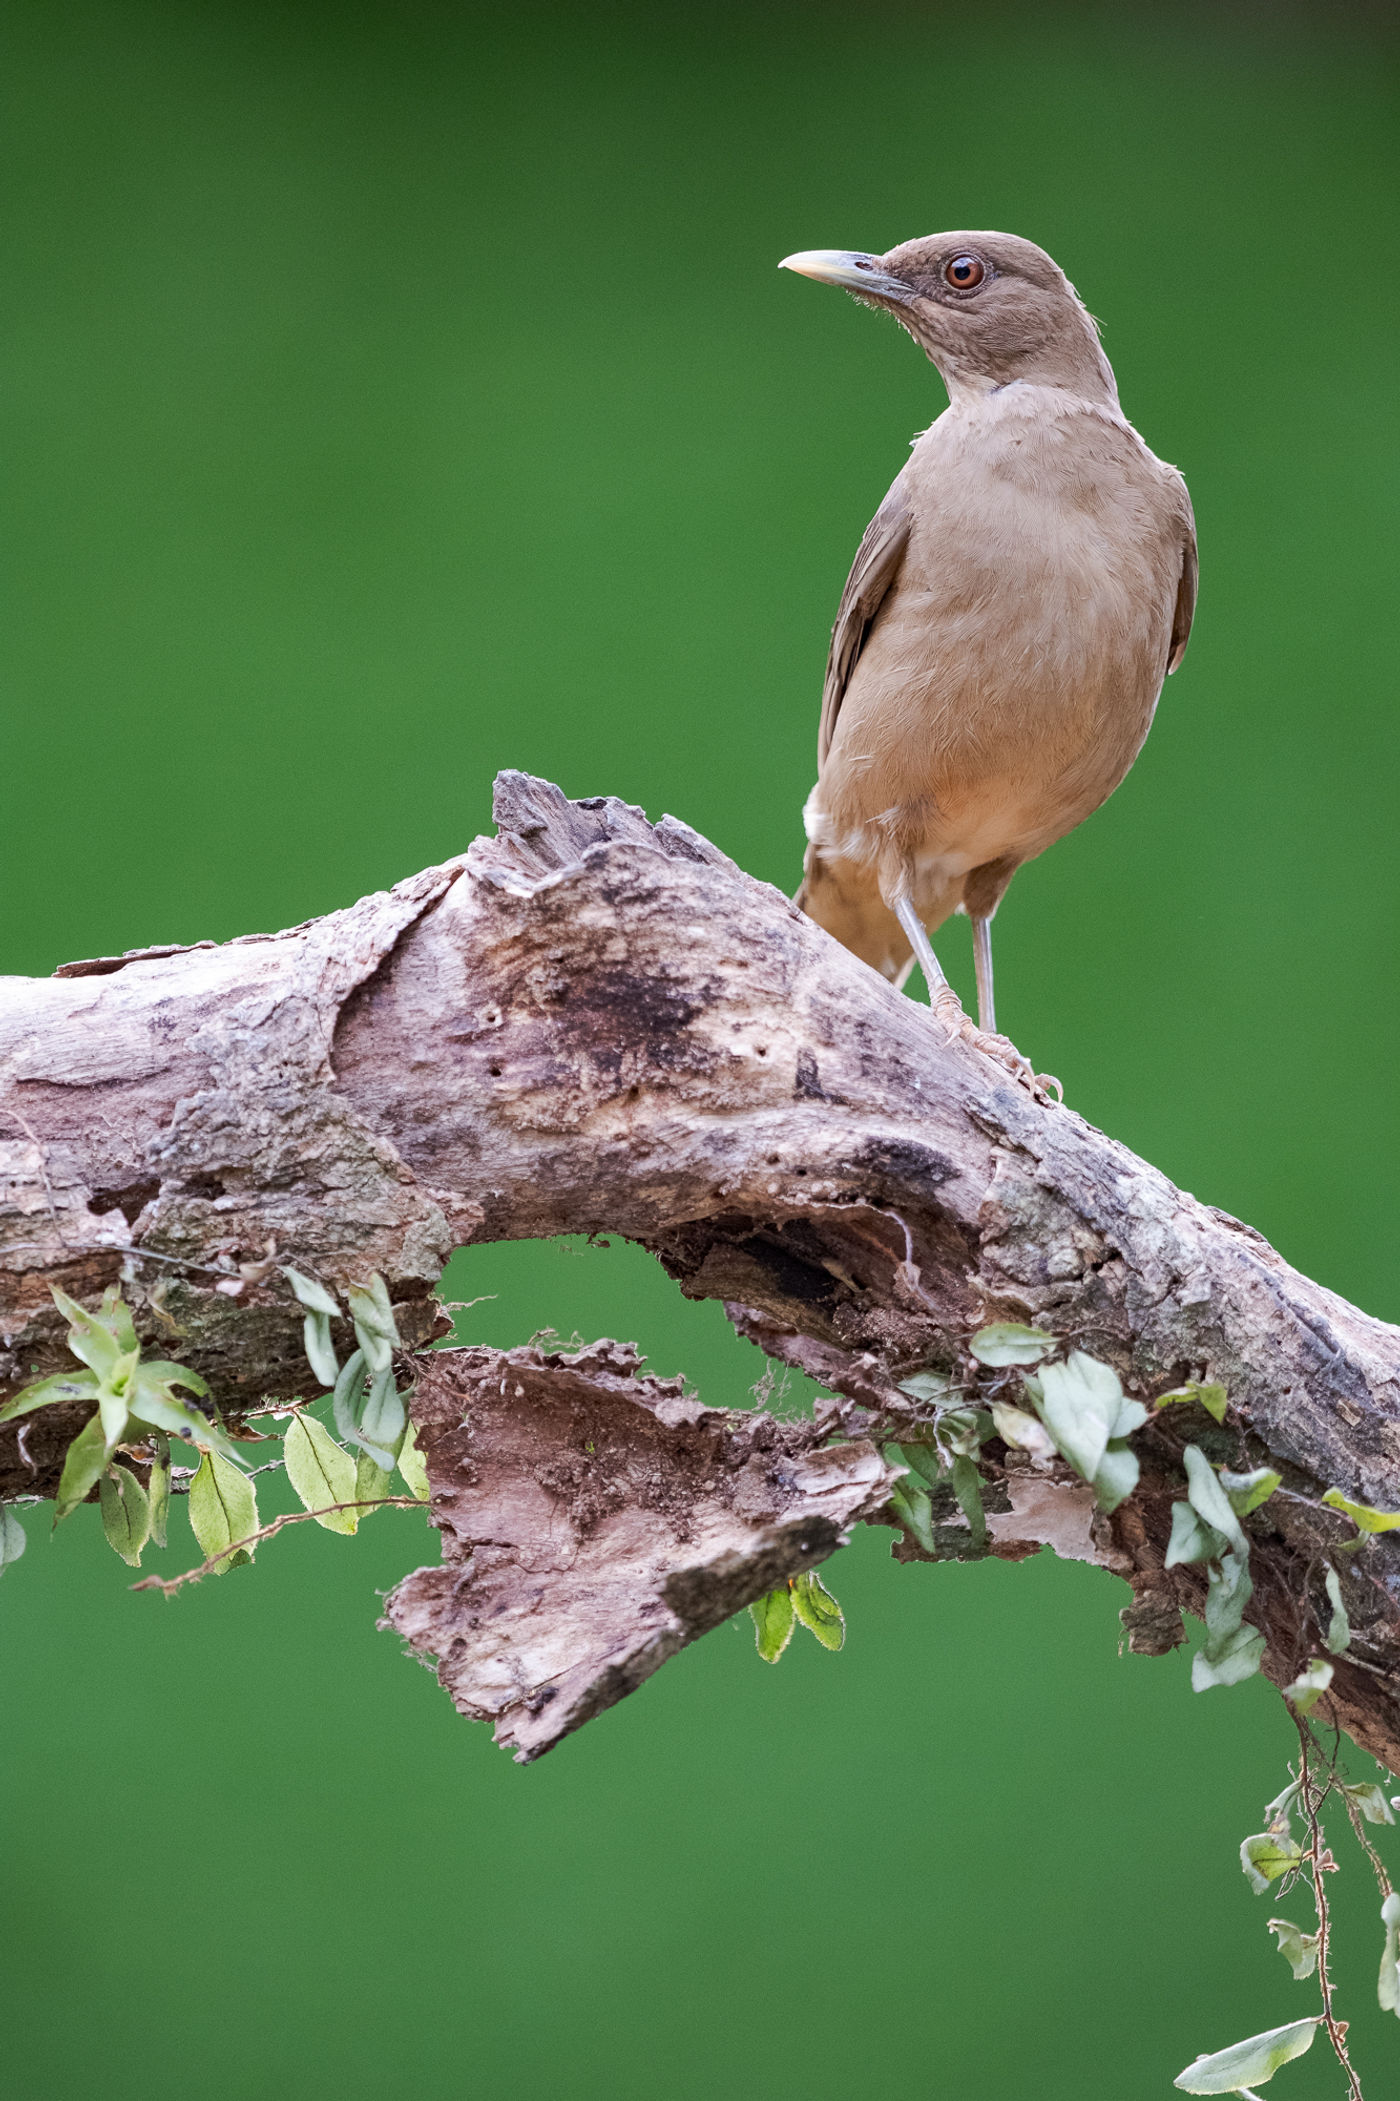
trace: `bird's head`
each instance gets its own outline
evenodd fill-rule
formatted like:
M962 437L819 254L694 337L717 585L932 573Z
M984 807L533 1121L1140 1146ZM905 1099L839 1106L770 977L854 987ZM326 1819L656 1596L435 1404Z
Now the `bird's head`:
M1049 255L1029 240L997 232L956 232L909 241L881 255L844 251L807 251L790 256L779 266L849 291L864 303L892 314L928 354L952 392L987 391L1021 380L1063 388L1089 399L1117 404L1116 386L1093 321L1066 277Z

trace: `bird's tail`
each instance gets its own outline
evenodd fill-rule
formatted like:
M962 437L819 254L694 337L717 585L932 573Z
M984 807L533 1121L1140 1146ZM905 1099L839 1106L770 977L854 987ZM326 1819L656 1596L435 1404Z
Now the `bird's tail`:
M912 963L912 949L896 917L883 900L875 871L814 842L807 846L803 880L795 899L797 906L855 954L897 985L902 983Z

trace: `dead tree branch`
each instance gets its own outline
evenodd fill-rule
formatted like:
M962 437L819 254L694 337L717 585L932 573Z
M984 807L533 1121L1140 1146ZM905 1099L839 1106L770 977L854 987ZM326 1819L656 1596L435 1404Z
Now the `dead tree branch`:
M1228 1434L1175 1409L1139 1436L1143 1486L1109 1521L1067 1475L1029 1471L993 1444L992 1551L1015 1558L1043 1539L1127 1577L1137 1594L1129 1623L1140 1647L1169 1641L1179 1605L1201 1602L1195 1573L1161 1566L1184 1435L1221 1459L1277 1466L1290 1490L1253 1517L1256 1620L1280 1681L1312 1653L1325 1556L1351 1529L1312 1500L1325 1487L1400 1509L1400 1333L1297 1274L1252 1230L1196 1201L1068 1110L1042 1106L685 826L605 799L571 805L549 785L512 773L497 783L497 837L350 910L278 935L66 966L50 981L8 980L0 997L0 1381L6 1391L66 1363L49 1281L84 1299L121 1280L142 1336L203 1374L229 1414L308 1390L299 1316L279 1269L284 1261L338 1289L380 1271L412 1347L443 1331L432 1288L454 1245L609 1230L651 1248L688 1296L721 1298L740 1332L848 1400L842 1456L780 1425L766 1458L753 1419L702 1415L639 1376L630 1358L478 1352L427 1360L416 1403L448 1557L399 1588L391 1616L436 1656L459 1705L498 1716L526 1756L584 1718L773 1577L821 1558L887 1491L883 1463L863 1435L913 1367L967 1368L966 1337L989 1318L1031 1319L1107 1361L1145 1399L1195 1376L1224 1382L1235 1414ZM1381 1538L1351 1560L1345 1593L1356 1639L1332 1686L1337 1716L1358 1741L1400 1770L1400 1548ZM52 1411L0 1432L0 1495L51 1492L60 1451L81 1420ZM479 1622L488 1593L511 1623L531 1574L549 1602L503 1661Z

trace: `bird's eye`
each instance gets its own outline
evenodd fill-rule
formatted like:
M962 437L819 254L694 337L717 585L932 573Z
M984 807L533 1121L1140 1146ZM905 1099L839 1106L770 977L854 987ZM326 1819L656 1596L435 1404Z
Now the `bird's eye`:
M979 258L971 254L958 254L947 263L943 273L946 282L956 290L972 290L982 282L985 276L985 267Z

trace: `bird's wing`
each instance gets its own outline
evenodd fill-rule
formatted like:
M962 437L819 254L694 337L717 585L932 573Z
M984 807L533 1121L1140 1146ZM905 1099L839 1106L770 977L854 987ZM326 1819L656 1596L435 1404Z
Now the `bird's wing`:
M824 765L846 690L867 636L898 573L908 544L912 512L903 474L897 478L873 518L861 542L842 593L833 630L824 686L818 745L818 768Z
M1168 676L1178 668L1184 656L1191 630L1197 594L1198 572L1197 546L1194 525L1189 525L1187 534L1175 606L1167 670Z

